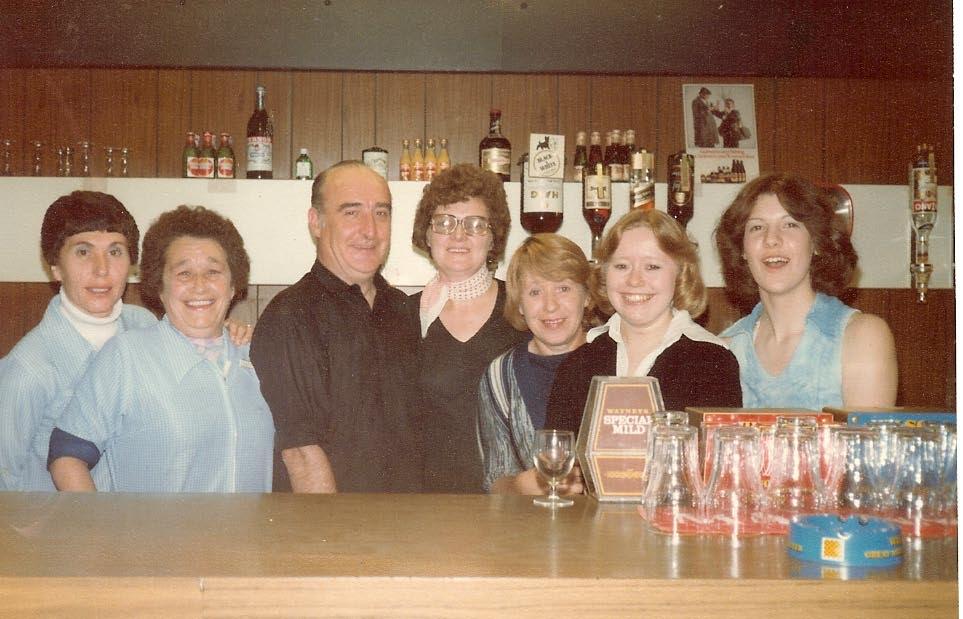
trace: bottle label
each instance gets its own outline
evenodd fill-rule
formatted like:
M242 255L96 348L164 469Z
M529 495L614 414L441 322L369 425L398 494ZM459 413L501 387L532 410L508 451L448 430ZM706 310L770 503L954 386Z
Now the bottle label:
M201 170L200 162L200 158L196 156L189 156L187 159L187 177L192 178L198 178L202 177Z
M437 166L436 162L428 161L425 165L425 172L426 180L431 181L437 173Z
M234 178L235 174L234 169L235 161L233 157L220 157L217 161L217 176L220 178Z
M490 148L482 150L481 156L481 168L499 174L510 175L511 167L511 150L500 148Z
M937 185L936 180L930 169L926 168L913 168L911 171L911 204L912 212L916 213L923 212L937 212Z
M312 163L308 160L297 160L295 168L295 178L301 180L313 178Z
M399 179L403 181L407 181L411 180L411 168L410 164L405 163L401 163L399 167Z
M450 160L446 159L441 159L438 163L438 171L441 172L450 168Z
M215 174L215 158L205 156L196 158L197 164L197 177L204 178L214 178Z
M387 153L375 151L371 152L363 152L363 163L375 171L384 178L387 179L387 174L388 162Z
M643 178L631 179L629 188L630 198L630 208L635 209L652 210L655 205L655 188L654 183Z
M563 213L563 183L562 179L544 178L532 178L526 176L524 186L523 212L542 212Z
M583 207L586 209L611 209L611 180L609 176L605 175L589 175L585 177L584 186L584 198Z
M272 144L272 138L264 136L247 137L247 171L273 172Z
M423 162L416 161L413 165L413 180L418 181L425 181L425 167Z

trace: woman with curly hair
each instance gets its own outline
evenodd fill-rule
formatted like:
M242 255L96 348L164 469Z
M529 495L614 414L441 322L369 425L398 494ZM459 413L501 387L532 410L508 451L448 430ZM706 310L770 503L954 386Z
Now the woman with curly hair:
M499 177L474 165L461 164L439 173L425 189L416 211L412 237L413 245L429 255L437 273L412 300L420 327L418 378L422 416L418 423L424 459L423 491L432 492L461 493L482 491L481 466L475 431L479 381L490 361L525 337L506 321L504 315L505 285L492 277L498 262L503 256L511 220L503 185Z
M239 233L229 220L206 208L182 206L161 215L144 235L141 267L143 295L162 304L165 317L150 327L118 334L107 343L95 357L50 436L48 466L58 490L109 490L135 492L267 492L271 491L274 429L273 421L249 358L248 345L237 346L226 335L225 319L232 302L246 295L250 263ZM97 489L90 471L105 467L112 486Z
M664 212L635 210L622 217L607 233L599 247L597 269L593 272L592 291L601 312L613 313L606 324L590 330L587 336L588 344L572 352L558 369L548 402L546 427L578 432L592 376L650 376L658 379L665 407L669 410L682 410L690 406L738 407L742 405L737 361L720 339L695 323L691 318L705 311L707 295L699 270L697 250L678 223Z
M544 494L547 490L533 467L536 430L544 428L547 398L558 367L571 352L584 344L586 330L591 324L595 308L589 290L590 266L582 250L572 241L557 234L537 234L527 238L513 255L506 276L507 299L504 312L506 320L520 331L527 332L527 339L493 360L481 380L478 419L478 436L484 467L483 487L493 493ZM564 491L580 492L580 484L566 485Z
M773 173L748 182L723 214L715 233L728 295L741 305L755 304L753 311L722 333L739 361L745 406L754 407L790 407L820 410L826 406L893 406L897 389L897 365L893 335L883 319L848 307L837 298L849 285L856 269L857 255L841 222L834 217L833 205L827 194L802 177Z

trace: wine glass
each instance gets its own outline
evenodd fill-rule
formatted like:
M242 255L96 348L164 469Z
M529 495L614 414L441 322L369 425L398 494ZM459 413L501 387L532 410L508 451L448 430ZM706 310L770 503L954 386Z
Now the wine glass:
M536 449L534 459L535 468L538 472L547 482L550 488L550 494L544 497L540 496L535 498L533 502L537 505L554 508L571 506L574 501L559 496L557 492L557 486L572 470L575 460L573 432L550 429L536 431Z

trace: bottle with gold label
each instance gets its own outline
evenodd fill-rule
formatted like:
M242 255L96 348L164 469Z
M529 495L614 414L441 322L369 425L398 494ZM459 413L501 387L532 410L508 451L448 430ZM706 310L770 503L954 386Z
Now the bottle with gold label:
M428 138L427 147L425 154L425 180L430 181L433 179L437 172L437 162L436 147L434 138Z
M440 150L437 163L439 173L440 172L446 170L452 165L448 151L448 142L447 138L441 138L440 143Z
M425 161L422 146L422 142L420 138L416 138L414 144L414 152L412 155L412 180L419 181L425 181Z
M403 146L399 164L399 180L404 181L412 180L411 175L412 169L412 165L410 149L410 143L408 139L403 139Z

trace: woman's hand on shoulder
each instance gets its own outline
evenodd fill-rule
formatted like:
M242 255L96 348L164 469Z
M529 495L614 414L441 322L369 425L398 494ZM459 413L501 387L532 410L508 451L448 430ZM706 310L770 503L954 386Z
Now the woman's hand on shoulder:
M842 377L843 403L845 407L889 407L895 405L898 382L898 373L896 352L894 339L888 324L879 316L859 312L853 315L844 332L842 359Z
M234 344L238 346L242 346L251 342L254 330L254 326L249 323L240 323L233 319L229 318L224 321L227 328L229 337Z

